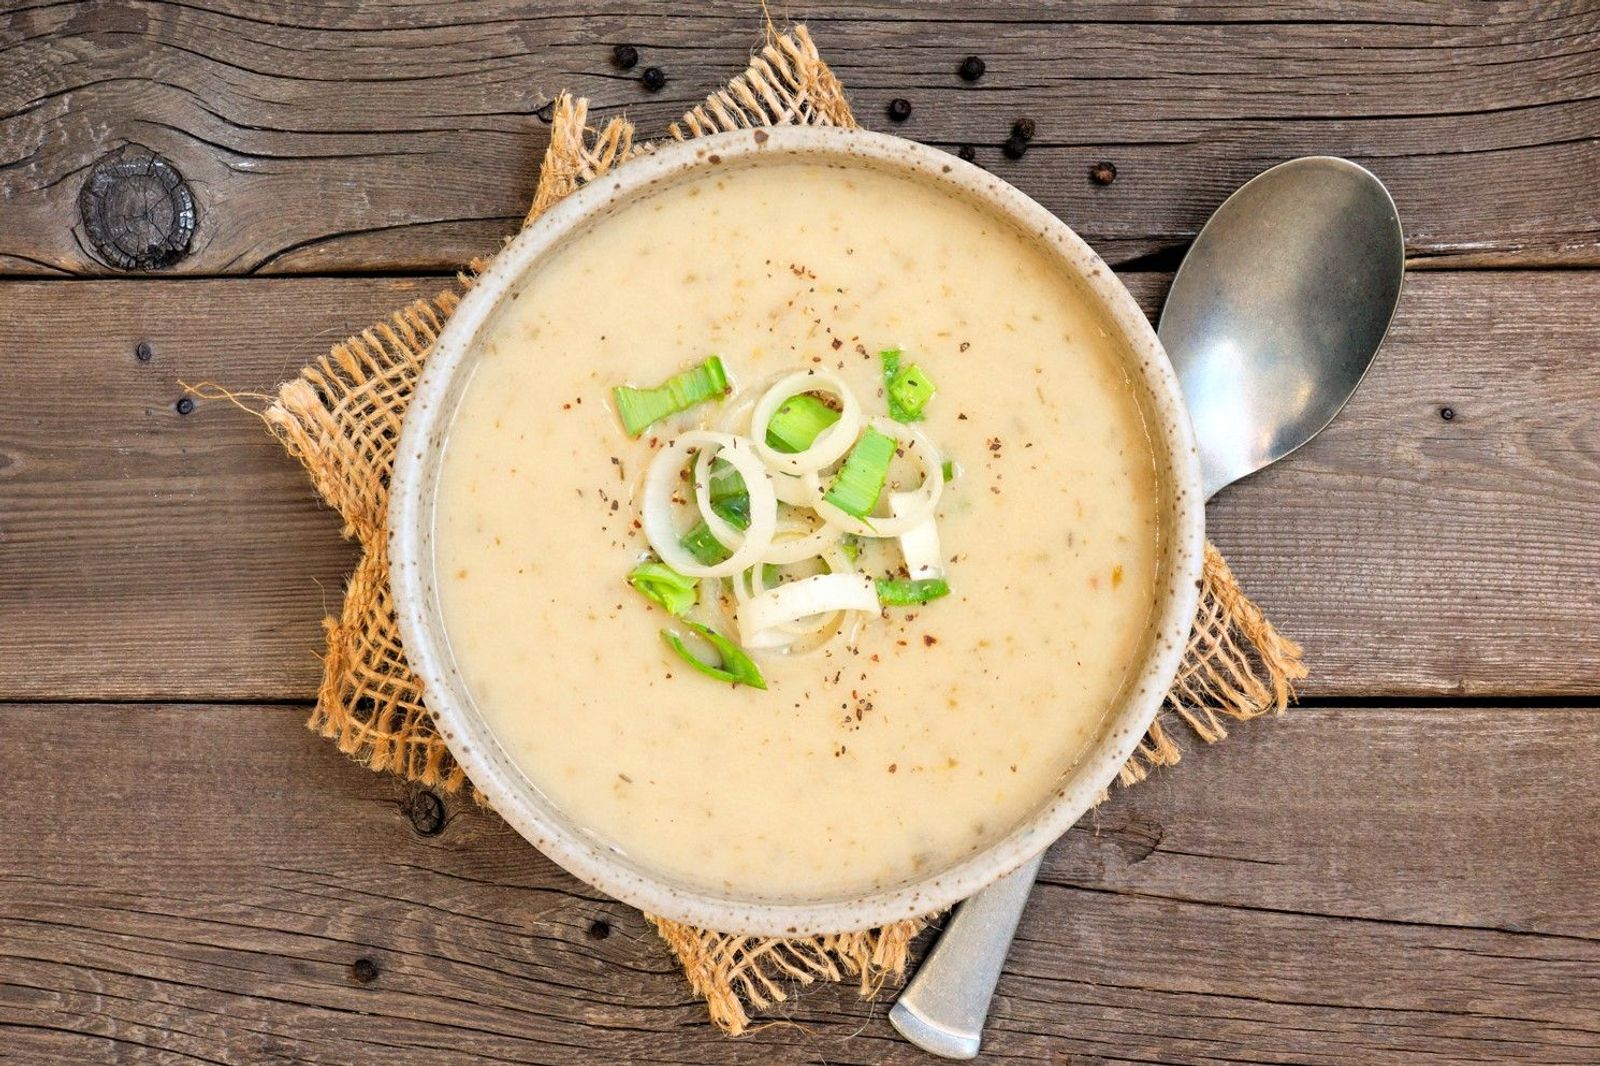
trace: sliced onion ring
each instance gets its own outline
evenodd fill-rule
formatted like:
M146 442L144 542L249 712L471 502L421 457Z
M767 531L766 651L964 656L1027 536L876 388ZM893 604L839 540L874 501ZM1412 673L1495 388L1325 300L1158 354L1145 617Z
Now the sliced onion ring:
M839 542L842 532L824 522L809 524L790 519L781 521L763 557L763 562L781 565L797 563L823 555ZM794 536L779 536L778 533L799 533Z
M711 534L724 547L732 553L744 544L745 534L721 517L712 506L710 497L711 469L714 452L712 448L701 448L696 456L693 478L696 505Z
M646 539L661 560L683 575L695 577L727 577L760 562L776 529L776 499L771 482L749 438L723 433L696 430L682 433L652 459L645 478L642 505L642 522ZM703 565L681 545L673 517L672 498L681 482L680 476L692 452L715 450L743 477L750 500L750 526L742 533L740 545L726 561L710 566ZM708 493L697 473L696 500ZM706 505L701 505L709 527L714 516Z
M815 472L798 476L779 472L772 472L775 493L779 501L792 506L812 508L818 496L815 490L817 479Z
M764 573L766 562L733 576L731 580L736 606L741 607L751 599L767 591ZM814 637L831 626L836 631L844 619L844 612L833 612L797 622L783 624L778 627L794 640L805 637ZM803 557L820 559L831 573L852 573L856 568L838 547L836 539L820 550ZM780 532L803 528L802 524L793 519L780 518ZM795 541L810 540L823 529L837 539L839 533L824 525L804 537L790 538ZM769 552L768 563L776 563ZM825 642L829 633L816 643Z
M872 427L887 435L895 438L921 470L923 481L916 490L894 494L901 498L903 509L890 516L871 516L867 519L857 519L819 496L814 505L816 512L828 523L842 530L859 536L881 538L898 537L933 517L942 492L944 482L939 454L927 437L914 427L885 418L878 418L871 421Z
M903 562L911 579L918 580L942 577L944 573L942 550L936 518L930 514L915 526L899 535L899 542ZM907 512L915 504L914 493L897 493L890 494L889 501L891 513L897 516Z
M823 469L843 456L854 443L863 420L859 403L845 382L831 371L820 369L793 373L781 379L760 397L751 415L750 434L758 451L769 467L777 471L796 475ZM839 419L818 434L808 449L797 453L780 452L765 443L768 425L782 404L795 396L811 392L824 392L837 396L842 406Z
M783 631L782 626L811 616L844 611L878 611L878 601L875 583L869 575L853 573L829 573L816 575L785 584L751 597L739 610L738 621L742 644L748 648L773 648L789 644L794 636Z

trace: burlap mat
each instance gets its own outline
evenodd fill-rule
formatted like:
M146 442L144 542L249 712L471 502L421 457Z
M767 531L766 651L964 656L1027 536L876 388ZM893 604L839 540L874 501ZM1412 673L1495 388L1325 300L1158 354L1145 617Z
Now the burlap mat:
M408 669L390 596L386 539L389 476L401 423L423 360L480 263L473 263L457 287L412 304L335 347L282 388L262 416L288 452L306 466L317 491L344 519L344 534L358 541L364 552L348 586L340 617L327 619L325 672L309 727L373 770L394 772L420 784L455 792L467 782L424 710L417 681ZM1173 765L1181 757L1177 736L1187 732L1210 744L1226 736L1225 722L1283 710L1304 670L1298 646L1279 635L1242 592L1219 552L1207 545L1200 608L1182 667L1158 719L1120 775L1123 785L1140 781L1155 767ZM785 985L856 978L865 997L904 972L910 942L933 915L866 932L782 940L705 930L650 916L719 1027L736 1034L749 1025L747 1007L762 1008L785 998ZM668 129L674 139L761 125L857 125L840 84L817 52L804 27L770 39L746 71ZM586 101L563 95L554 102L551 135L528 221L577 188L652 147L635 141L633 125L615 117L597 131L586 126Z

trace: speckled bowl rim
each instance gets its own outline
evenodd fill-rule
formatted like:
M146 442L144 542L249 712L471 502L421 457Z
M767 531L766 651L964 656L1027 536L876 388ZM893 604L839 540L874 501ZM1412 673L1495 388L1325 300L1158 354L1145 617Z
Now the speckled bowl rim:
M1197 452L1176 376L1146 316L1104 262L1069 228L1036 202L990 173L931 147L868 131L798 127L735 131L665 146L587 185L557 204L509 243L466 295L433 347L405 418L392 484L390 510L390 576L407 660L423 684L427 706L451 752L490 803L521 835L578 878L647 912L719 931L756 935L793 936L859 930L938 910L982 889L1035 856L1074 824L1118 774L1157 713L1180 662L1195 614L1203 554L1204 520ZM1142 386L1159 469L1172 489L1164 510L1161 580L1168 586L1155 611L1144 660L1089 751L1060 780L1057 793L1011 833L976 853L920 879L866 894L806 901L742 898L680 883L635 861L567 817L516 768L479 715L457 676L434 596L432 541L433 495L444 438L454 411L453 387L469 360L475 338L505 296L539 259L584 224L660 187L718 167L798 156L833 163L876 166L962 193L1003 216L1079 278L1131 352L1129 372Z

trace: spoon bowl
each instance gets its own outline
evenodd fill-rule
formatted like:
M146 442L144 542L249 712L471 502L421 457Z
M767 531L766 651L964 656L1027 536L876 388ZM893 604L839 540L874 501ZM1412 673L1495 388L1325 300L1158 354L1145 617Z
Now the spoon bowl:
M1403 237L1393 199L1375 175L1349 160L1320 156L1292 160L1263 172L1233 193L1204 226L1178 271L1160 317L1159 336L1178 374L1200 449L1203 487L1207 500L1221 488L1285 456L1319 433L1345 404L1365 374L1386 333L1398 302L1404 267Z

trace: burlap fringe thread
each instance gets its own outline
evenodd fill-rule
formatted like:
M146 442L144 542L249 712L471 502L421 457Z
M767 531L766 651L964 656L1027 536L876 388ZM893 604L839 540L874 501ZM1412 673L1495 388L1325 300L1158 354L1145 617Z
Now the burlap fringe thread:
M414 383L431 346L458 303L460 288L420 300L339 345L283 387L262 417L286 450L306 467L320 496L344 518L344 534L360 543L364 553L350 581L339 619L326 619L327 652L324 677L309 727L370 768L397 773L422 785L455 792L467 781L431 724L401 647L388 585L386 530L387 497L395 445ZM1243 720L1284 709L1304 671L1298 646L1279 635L1244 595L1220 553L1207 545L1200 610L1179 675L1159 717L1120 776L1129 785L1181 757L1173 732L1180 722L1207 744L1227 736L1223 719ZM855 978L865 997L905 970L910 942L930 918L905 921L867 932L793 939L754 938L705 930L651 916L651 921L677 956L694 991L706 1000L714 1024L735 1035L749 1025L748 1008L763 1008L786 998L786 984ZM855 126L842 86L819 56L803 26L773 37L745 72L669 128L673 138L685 139L731 129L784 124ZM619 116L597 131L586 128L586 101L564 94L553 103L551 138L528 222L572 191L652 147L634 140L634 126ZM464 289L481 262L460 278Z

